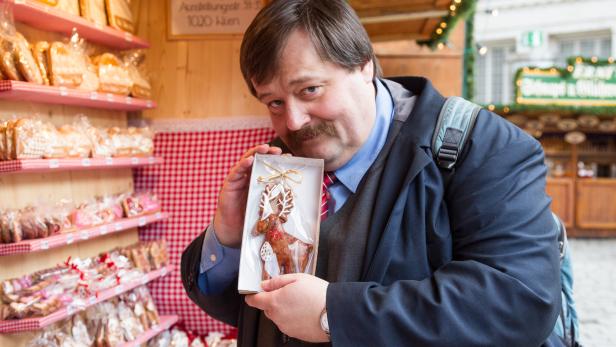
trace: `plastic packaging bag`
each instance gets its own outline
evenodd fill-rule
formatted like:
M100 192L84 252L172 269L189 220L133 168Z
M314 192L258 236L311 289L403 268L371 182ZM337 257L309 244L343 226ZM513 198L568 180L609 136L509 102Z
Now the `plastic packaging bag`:
M323 172L323 160L304 158L256 154L252 170L243 233L238 286L239 293L251 293L261 291L260 281L288 273L314 273L316 266L316 252L318 244L318 235L320 216L320 201Z

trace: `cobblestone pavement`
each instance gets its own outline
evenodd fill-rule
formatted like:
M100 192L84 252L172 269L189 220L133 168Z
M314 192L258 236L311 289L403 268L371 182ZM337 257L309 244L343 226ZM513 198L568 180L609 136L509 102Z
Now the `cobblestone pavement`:
M580 323L581 343L586 347L616 347L616 239L569 239L573 259L574 281L574 296Z

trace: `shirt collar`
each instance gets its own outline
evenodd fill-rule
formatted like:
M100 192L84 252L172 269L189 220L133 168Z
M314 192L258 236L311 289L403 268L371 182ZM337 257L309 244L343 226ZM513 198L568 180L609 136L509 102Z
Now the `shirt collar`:
M386 87L379 79L375 79L374 83L376 90L376 115L374 125L368 138L355 155L343 166L334 172L339 182L341 183L354 194L361 180L372 164L373 164L386 141L388 130L393 118L394 110L394 104L390 94Z

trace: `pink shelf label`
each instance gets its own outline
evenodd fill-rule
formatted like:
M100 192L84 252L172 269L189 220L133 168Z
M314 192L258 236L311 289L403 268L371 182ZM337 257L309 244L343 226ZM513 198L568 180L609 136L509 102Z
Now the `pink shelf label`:
M108 229L107 225L104 225L100 227L99 231L101 235L104 235L108 233Z
M68 245L73 243L74 241L74 236L72 234L68 234L66 240L66 244Z
M115 223L114 225L115 231L119 231L123 229L123 223Z
M90 95L90 99L93 100L97 100L98 98L98 93L96 92L91 92Z
M68 89L65 87L59 87L59 92L61 96L67 96L68 94Z
M161 277L165 276L166 275L168 270L167 271L167 267L163 267L161 270Z
M152 108L153 106L152 100L151 102L149 99L146 103L146 107L148 108Z
M114 101L115 96L113 94L109 93L107 93L106 96L106 100L110 102Z
M44 250L49 249L49 242L47 240L43 240L41 243L40 248Z
M154 157L148 157L148 163L150 164L154 164L156 162L156 158Z
M145 276L141 278L141 285L144 285L148 283L149 282L149 278L146 276Z
M89 233L86 231L82 231L80 234L81 239L83 240L87 240L89 237Z
M113 158L109 157L105 158L105 164L108 165L113 165L114 161Z
M60 167L60 163L59 163L58 159L52 159L50 160L49 161L49 168L52 169L58 168Z
M132 103L132 98L130 97L125 97L125 103L129 105L133 104Z
M138 221L138 226L141 227L146 225L147 224L146 221L146 217L140 217Z
M136 165L139 164L139 158L135 157L132 157L131 159L131 163L132 165Z
M118 295L124 292L124 287L123 285L119 285L115 287L114 291L115 295Z
M83 160L82 158L81 164L82 166L87 167L91 166L91 160L88 158L84 158Z
M162 214L161 212L157 212L155 215L155 218L158 219L162 219Z
M133 41L133 37L131 33L125 32L124 35L124 39L129 42L132 42Z

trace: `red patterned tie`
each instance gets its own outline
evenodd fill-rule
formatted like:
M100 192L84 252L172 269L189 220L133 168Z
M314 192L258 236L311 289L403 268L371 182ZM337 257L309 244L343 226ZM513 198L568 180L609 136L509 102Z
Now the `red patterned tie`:
M336 182L337 179L333 173L329 173L325 172L323 179L322 191L321 204L321 221L325 221L328 216L328 209L330 201L331 195L328 190L329 187Z

